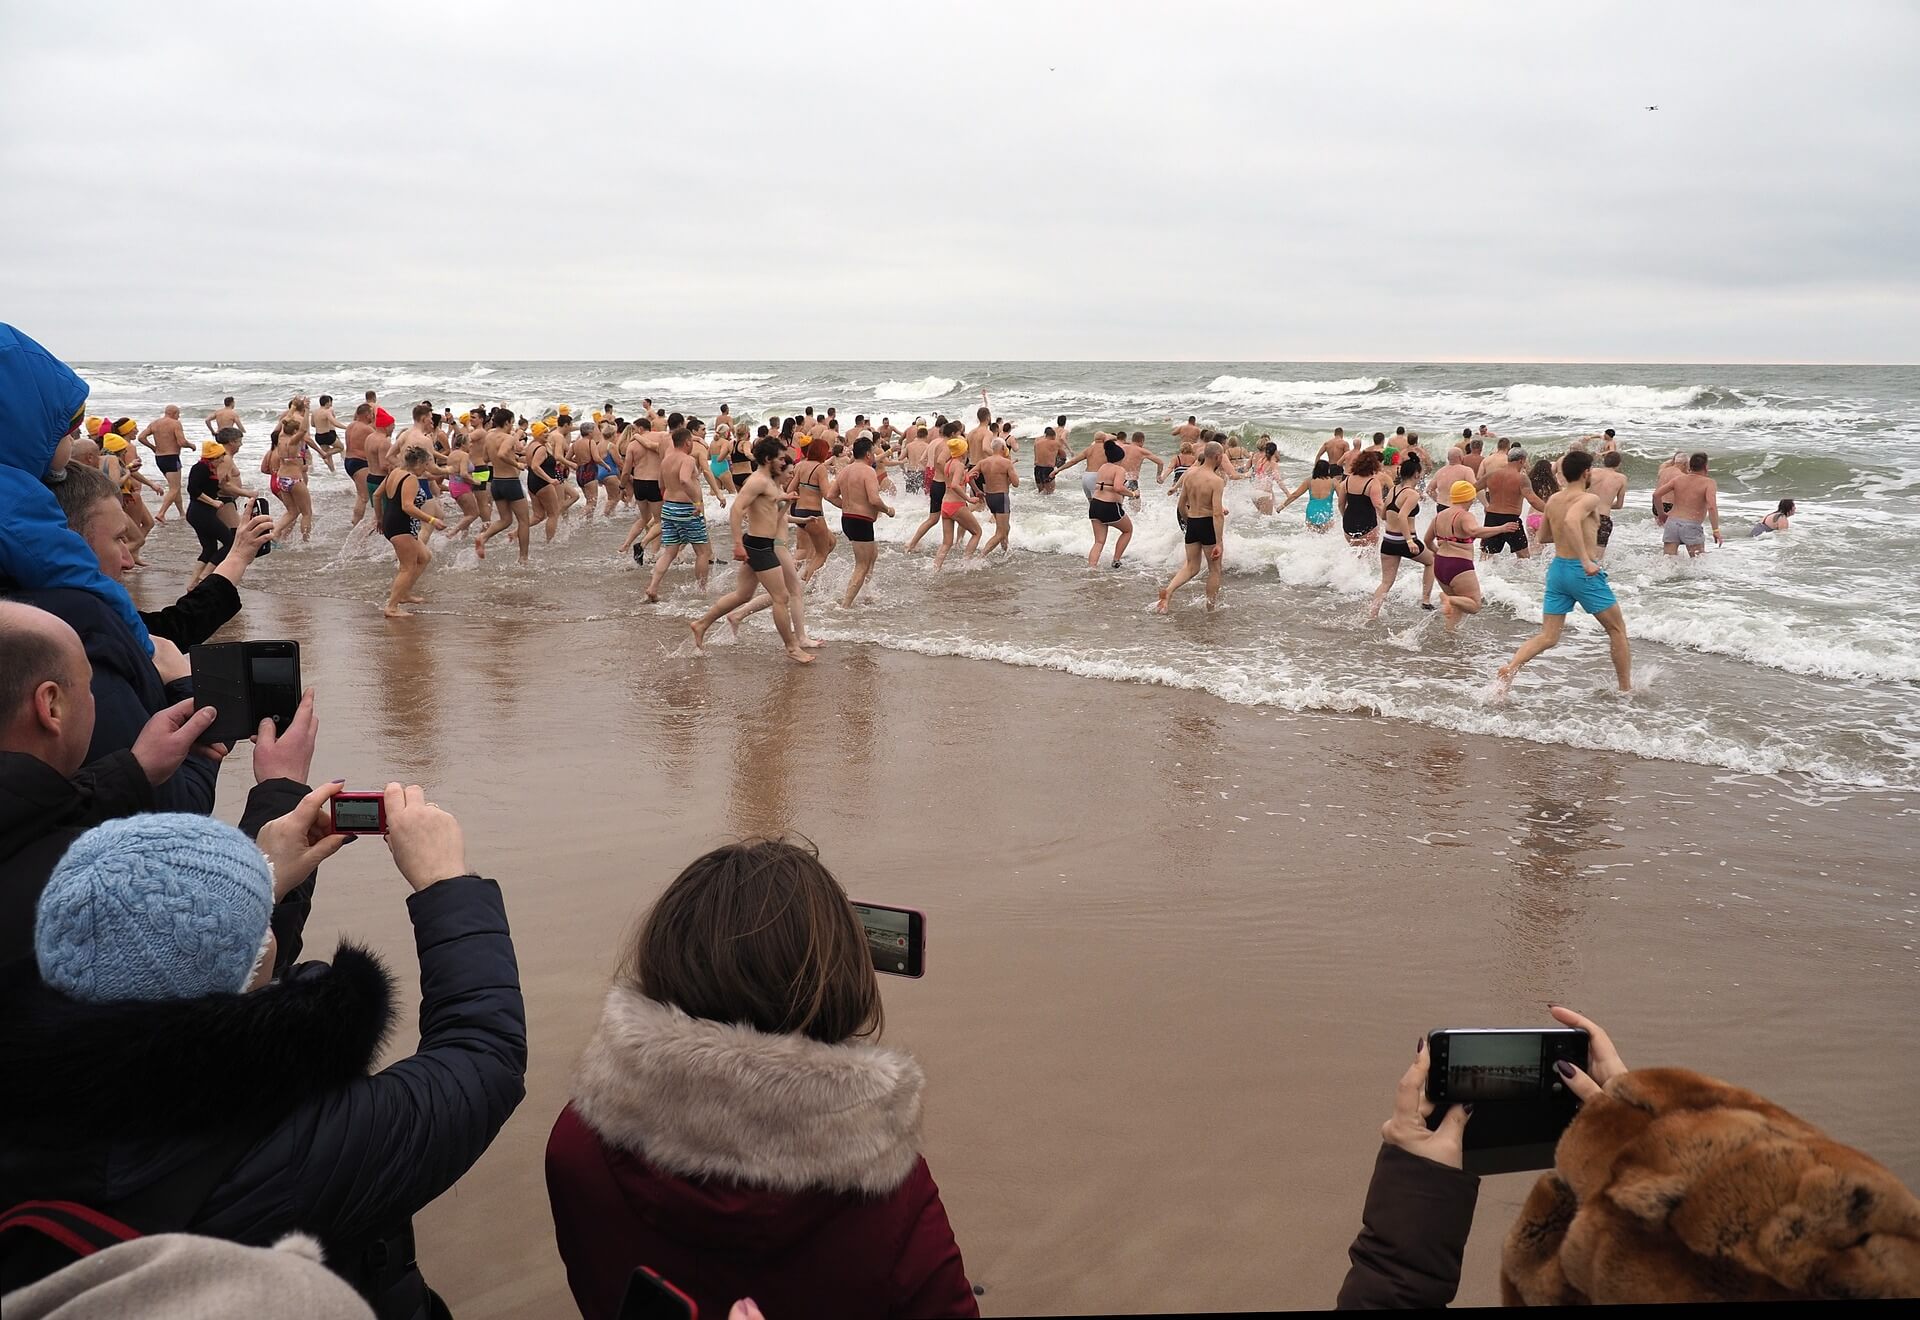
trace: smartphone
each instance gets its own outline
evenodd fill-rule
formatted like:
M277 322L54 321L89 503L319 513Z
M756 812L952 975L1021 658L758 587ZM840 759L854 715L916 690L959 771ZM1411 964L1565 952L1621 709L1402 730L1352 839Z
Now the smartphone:
M1589 1064L1590 1034L1579 1028L1521 1029L1454 1028L1433 1030L1428 1036L1429 1067L1427 1093L1434 1106L1427 1125L1435 1129L1451 1105L1471 1103L1475 1108L1464 1137L1464 1170L1472 1174L1486 1174L1551 1168L1558 1139L1578 1110L1578 1102L1554 1066L1563 1059L1585 1070Z
M388 828L385 813L384 792L360 791L343 791L330 800L332 834L387 834Z
M261 719L272 719L277 732L285 733L302 698L298 643L290 640L202 644L189 651L196 709L214 705L219 713L201 741L231 744L255 736Z
M916 909L854 902L852 906L865 931L874 968L877 972L917 978L924 975L926 953L925 914Z
M267 497L255 497L251 503L251 517L265 516L270 514L270 505Z
M641 1265L632 1273L617 1316L619 1320L698 1320L698 1306L692 1298L649 1268Z

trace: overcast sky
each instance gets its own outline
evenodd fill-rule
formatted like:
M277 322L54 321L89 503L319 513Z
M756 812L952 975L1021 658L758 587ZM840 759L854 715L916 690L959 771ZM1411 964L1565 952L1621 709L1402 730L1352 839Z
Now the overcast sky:
M630 3L49 3L0 3L0 315L74 359L996 359L1920 361L1920 3L1756 3L1175 2Z

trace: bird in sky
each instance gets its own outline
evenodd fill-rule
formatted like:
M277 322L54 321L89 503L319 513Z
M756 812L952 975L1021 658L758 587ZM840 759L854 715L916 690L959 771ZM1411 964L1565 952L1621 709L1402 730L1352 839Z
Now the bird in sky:
M1656 105L1650 105L1643 108L1648 111L1656 111L1660 109L1660 107Z

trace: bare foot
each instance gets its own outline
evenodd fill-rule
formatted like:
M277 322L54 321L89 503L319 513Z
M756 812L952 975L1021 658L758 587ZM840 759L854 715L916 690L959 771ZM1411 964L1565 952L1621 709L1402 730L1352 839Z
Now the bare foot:
M814 656L796 646L788 648L787 653L792 660L799 663L811 663L815 660Z
M645 594L645 601L650 604L657 603L659 598L657 592L650 587Z
M476 555L483 560L485 555L484 541L484 537L475 538L473 545Z
M406 604L423 604L427 603L426 598L417 596L408 596L403 598L401 603Z
M1155 612L1165 614L1168 610L1170 592L1164 588L1159 591L1157 603L1155 607Z
M732 638L737 642L739 629L739 620L735 618L732 614L726 615L726 621L731 631Z
M798 640L798 645L803 648L808 649L818 649L822 647L826 644L824 641L810 637L805 637Z
M1117 569L1122 567L1122 560L1119 558L1115 558L1110 565L1110 568Z
M412 617L410 612L395 606L388 606L383 611L386 618L403 618Z
M689 625L692 635L696 653L704 654L703 646L706 627L699 621L692 621Z

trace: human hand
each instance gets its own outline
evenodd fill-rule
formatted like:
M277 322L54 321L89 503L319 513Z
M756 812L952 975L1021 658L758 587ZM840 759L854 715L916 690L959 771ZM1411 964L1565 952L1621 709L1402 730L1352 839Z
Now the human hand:
M274 527L274 518L270 515L258 515L245 520L237 530L234 541L225 562L236 562L236 566L243 567L253 561L261 547L269 541Z
M333 833L330 813L325 805L343 789L343 781L333 781L309 792L292 811L261 826L256 841L272 870L276 902L283 898L296 887L320 864L358 836Z
M446 879L468 874L462 831L456 818L425 800L423 788L415 784L403 787L395 781L385 787L385 803L388 827L387 842L398 870L416 892Z
M1602 566L1599 562L1586 558L1581 559L1582 568L1587 576L1592 576L1597 574L1602 571Z
M187 658L173 642L163 637L153 637L152 641L153 647L153 664L163 684L191 676L191 666Z
M1584 1103L1599 1093L1613 1079L1629 1071L1606 1031L1596 1023L1573 1010L1559 1005L1552 1005L1549 1012L1562 1025L1584 1029L1590 1034L1589 1070L1584 1071L1564 1059L1555 1066L1561 1070L1570 1091Z
M272 719L263 719L256 734L253 761L256 784L274 778L285 778L301 783L307 782L319 729L315 708L315 689L309 687L304 693L294 716L284 734L277 733Z
M742 543L737 541L735 543L733 557L735 561L745 561L747 557Z
M1415 1060L1400 1080L1396 1092L1394 1114L1380 1129L1386 1143L1449 1168L1462 1169L1464 1132L1472 1109L1472 1105L1456 1105L1449 1108L1437 1130L1429 1130L1425 1121L1435 1106L1427 1096L1427 1080L1430 1060L1424 1035L1417 1044Z
M194 747L196 741L214 721L218 712L212 707L195 709L191 697L159 711L145 725L130 750L151 785L157 786L170 778Z
M763 1314L751 1297L735 1301L728 1314L727 1320L766 1320Z
M1724 546L1724 541L1723 536L1720 528L1716 526L1713 530L1713 538L1716 546Z

